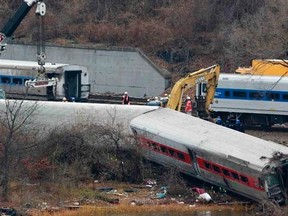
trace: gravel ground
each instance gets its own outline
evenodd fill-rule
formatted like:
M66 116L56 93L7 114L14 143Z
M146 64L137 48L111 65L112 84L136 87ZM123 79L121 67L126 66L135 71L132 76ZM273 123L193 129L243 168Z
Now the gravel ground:
M288 126L286 125L281 126L274 127L268 130L254 129L246 129L246 133L253 136L258 137L265 140L271 141L288 146Z

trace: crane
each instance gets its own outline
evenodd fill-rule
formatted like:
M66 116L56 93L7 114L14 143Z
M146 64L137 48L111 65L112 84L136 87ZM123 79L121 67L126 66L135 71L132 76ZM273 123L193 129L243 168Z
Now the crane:
M13 34L26 16L34 5L39 2L41 3L42 2L43 4L42 0L24 0L23 2L13 15L7 22L1 30L0 33L0 53L7 49L6 48L7 42L13 38Z
M26 81L25 84L26 87L44 87L53 86L57 85L57 78L47 79L45 72L45 67L44 67L46 59L45 48L43 38L44 37L43 18L46 13L46 5L43 0L24 0L20 6L16 11L13 16L9 19L0 32L0 54L6 50L7 42L13 38L13 34L26 16L34 5L37 5L35 13L39 21L39 25L38 26L39 30L38 35L39 37L37 45L37 51L36 58L39 66L37 68L38 73L35 79Z

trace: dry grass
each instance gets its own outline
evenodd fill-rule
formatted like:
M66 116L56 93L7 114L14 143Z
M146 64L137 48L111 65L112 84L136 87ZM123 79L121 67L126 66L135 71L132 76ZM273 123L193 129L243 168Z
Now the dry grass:
M168 205L136 206L128 205L124 205L104 206L83 206L77 210L66 210L51 212L47 212L37 211L31 212L31 216L70 216L74 216L83 215L87 216L91 215L96 216L116 214L135 213L135 214L146 213L173 212L177 212L177 214L182 213L187 213L193 211L219 211L228 210L239 211L243 211L247 210L244 206L236 205L227 206L211 205L188 205L172 204Z

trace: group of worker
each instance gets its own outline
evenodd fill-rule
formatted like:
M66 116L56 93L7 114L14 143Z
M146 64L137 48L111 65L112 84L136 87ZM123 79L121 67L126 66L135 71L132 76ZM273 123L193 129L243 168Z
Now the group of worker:
M224 126L241 132L245 132L244 126L241 122L239 118L236 118L232 117L229 115L226 121L223 121L220 116L217 117L215 121L216 124Z
M147 101L146 105L151 106L155 106L166 107L169 99L168 93L167 95L165 92L164 97L160 97L160 98L157 96L151 99L147 99Z
M153 106L157 106L166 107L167 104L169 99L169 95L165 93L164 96L165 97L160 97L160 100L158 96L157 96L153 99L148 99L146 105ZM186 97L185 106L185 113L189 115L192 115L193 108L193 104L190 97L188 96ZM125 105L130 105L130 98L127 91L126 91L122 97L122 104Z
M66 97L63 97L62 100L62 102L69 102L69 99L68 101ZM70 100L71 102L75 102L75 100L76 102L75 97L71 97Z

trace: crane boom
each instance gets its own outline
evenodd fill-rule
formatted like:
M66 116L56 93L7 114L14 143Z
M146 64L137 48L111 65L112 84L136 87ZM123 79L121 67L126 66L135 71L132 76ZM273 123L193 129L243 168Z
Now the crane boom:
M183 94L196 85L202 83L207 83L207 93L205 99L204 107L204 111L208 114L210 105L213 101L214 96L215 92L217 86L220 73L220 65L216 64L209 67L200 69L200 70L187 74L186 76L177 81L171 91L169 100L168 101L167 106L168 108L180 111L182 104L182 100Z
M0 53L6 49L6 46L7 42L12 36L15 31L18 27L22 21L26 16L30 10L37 2L42 1L40 0L24 0L23 2L12 17L11 17L1 30L0 33Z
M44 68L46 58L44 42L43 41L43 21L42 17L46 14L46 6L43 0L24 0L20 6L13 15L4 26L1 30L0 35L0 53L5 50L7 43L12 36L15 31L34 5L37 3L36 14L40 21L39 28L39 43L37 47L38 74L35 80L29 80L25 82L25 87L42 87L57 86L57 78L50 78L46 77L45 66Z

